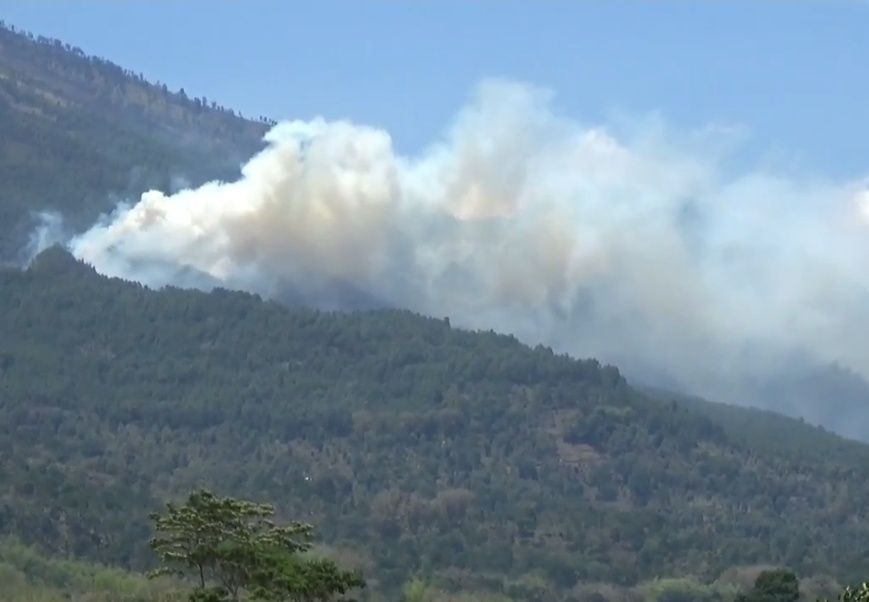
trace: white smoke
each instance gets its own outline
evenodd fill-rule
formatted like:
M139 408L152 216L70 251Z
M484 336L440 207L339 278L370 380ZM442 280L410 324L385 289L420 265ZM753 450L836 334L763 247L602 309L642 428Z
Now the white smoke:
M268 148L250 160L236 183L212 183L168 196L152 190L134 205L123 207L71 243L72 252L103 272L155 285L229 286L325 306L388 305L452 317L457 324L513 332L530 343L543 342L572 353L615 361L635 370L677 377L688 389L725 392L732 376L764 371L788 357L843 364L869 377L869 222L869 191L860 183L780 176L760 170L730 173L720 149L729 145L728 134L714 129L691 136L674 136L661 126L618 136L602 127L586 127L553 112L549 92L512 82L483 83L440 142L414 158L397 155L385 131L341 121L296 121L279 124L267 135Z
M62 245L71 237L65 229L62 214L52 211L42 211L31 215L36 224L29 237L28 243L23 250L23 265L28 266L35 257L53 245Z

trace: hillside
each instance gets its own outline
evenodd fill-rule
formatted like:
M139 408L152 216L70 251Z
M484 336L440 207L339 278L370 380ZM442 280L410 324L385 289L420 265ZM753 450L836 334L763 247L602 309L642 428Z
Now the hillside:
M24 34L0 23L0 238L0 264L18 264L29 255L25 248L42 212L51 211L61 216L64 236L89 228L102 212L110 211L121 200L137 199L149 187L169 192L184 184L195 184L212 179L231 179L238 174L238 166L261 146L261 137L269 126L268 120L250 121L215 103L174 92L103 59L89 56L63 42ZM869 440L869 384L860 375L838 366L808 364L791 366L774 373L728 383L727 392L719 392L725 401L769 408L819 424L851 438ZM351 288L341 293L354 298L359 294ZM363 303L371 303L371 297L361 296Z
M168 580L150 581L142 575L134 574L117 569L85 562L46 556L12 538L0 538L0 598L6 602L178 602L184 598L176 584Z
M869 449L796 419L655 390L637 390L614 368L525 346L511 336L455 329L445 320L399 311L336 313L286 307L248 294L226 291L150 290L138 284L104 278L57 247L41 255L28 270L0 269L0 536L24 540L0 539L0 600L115 600L119 590L140 601L167 593L135 576L94 562L137 571L151 567L147 513L196 486L276 504L283 516L317 524L326 552L364 569L371 585L367 595L395 599L397 590L416 577L443 591L486 591L518 600L687 599L718 600L735 592L727 579L762 564L788 565L805 576L865 579L866 540L869 533ZM86 228L118 202L152 187L164 189L237 175L239 164L259 149L269 121L252 121L205 99L190 98L59 41L35 37L0 24L0 263L18 263L40 211L58 212L68 233ZM861 438L869 385L855 373L833 366L771 376L739 398L818 421ZM681 598L663 595L664 583L683 588ZM661 577L695 577L679 585L655 580Z
M174 92L102 59L85 55L81 50L60 42L16 31L0 23L0 204L0 261L16 260L36 222L33 214L44 211L60 212L71 230L83 229L121 200L138 198L142 191L155 187L168 191L180 182L197 183L217 178L231 178L238 174L239 165L260 147L260 141L269 124L247 120L207 100L187 97L182 91Z
M580 582L634 582L659 575L696 575L711 580L730 566L770 562L788 565L806 574L827 573L848 581L863 571L869 516L863 502L869 487L869 448L803 425L799 432L784 418L750 412L752 429L735 420L715 421L676 402L656 400L631 388L615 369L523 346L511 337L452 329L447 322L395 311L346 314L287 309L238 292L151 291L139 285L102 277L57 248L40 256L29 271L6 270L0 276L0 364L1 528L53 551L139 568L148 565L146 512L200 483L227 493L275 501L283 514L317 523L327 544L367 566L379 587L390 591L416 573L445 586L505 591L528 600L524 587L542 589L545 599L558 599ZM765 443L775 436L800 433L800 447Z

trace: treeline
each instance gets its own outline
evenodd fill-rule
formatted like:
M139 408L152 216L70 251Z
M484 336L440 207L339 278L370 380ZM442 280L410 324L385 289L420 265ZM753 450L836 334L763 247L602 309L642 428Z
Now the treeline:
M23 47L23 51L29 54L42 53L52 62L69 71L91 71L87 79L93 79L97 74L118 84L134 81L154 94L160 94L171 97L171 101L186 106L189 110L200 111L208 109L232 118L247 119L241 113L203 97L189 97L182 87L176 92L170 92L165 84L160 82L152 83L147 80L143 73L122 67L105 58L87 54L80 48L57 39L35 34L0 20L0 33L4 38L3 42L13 47ZM274 125L274 120L264 116L259 116L254 120L269 126Z
M240 165L263 146L262 137L273 122L248 120L204 98L188 98L184 91L170 92L164 85L150 84L142 76L55 40L31 36L0 25L0 171L0 262L18 261L41 211L62 214L69 234L91 226L102 213L110 211L121 201L135 201L143 191L153 188L168 191L214 179L237 179Z
M168 504L163 512L152 514L154 530L150 545L160 563L147 577L82 562L48 558L12 539L0 540L0 598L8 602L214 602L245 600L304 602L359 599L374 602L503 602L551 599L472 591L448 592L429 585L419 578L409 579L400 592L386 597L381 593L367 589L365 576L357 569L349 569L311 550L312 526L296 522L285 525L272 522L273 506L217 496L207 491L195 491L181 504ZM869 602L869 586L865 584L843 588L832 580L800 579L789 570L769 567L745 567L728 571L713 582L703 583L691 578L654 579L629 588L606 584L589 584L576 589L565 599L575 602L813 602L836 597L843 602Z

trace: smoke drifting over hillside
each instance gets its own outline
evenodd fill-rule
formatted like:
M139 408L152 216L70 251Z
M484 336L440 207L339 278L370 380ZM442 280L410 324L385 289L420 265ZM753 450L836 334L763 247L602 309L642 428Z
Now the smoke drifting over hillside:
M154 285L231 286L326 307L395 306L451 318L462 325L511 331L530 343L543 342L578 355L601 357L651 378L670 379L689 390L726 397L735 395L730 383L782 368L793 361L816 365L836 362L869 376L869 348L865 336L869 315L869 196L863 183L794 179L760 171L728 172L718 150L730 143L728 133L712 130L680 139L659 127L619 137L602 128L586 127L553 112L547 92L516 83L483 83L440 142L413 158L396 154L385 131L344 122L298 121L279 124L267 136L269 147L244 165L242 179L167 195L153 190L70 242L73 253L103 272Z

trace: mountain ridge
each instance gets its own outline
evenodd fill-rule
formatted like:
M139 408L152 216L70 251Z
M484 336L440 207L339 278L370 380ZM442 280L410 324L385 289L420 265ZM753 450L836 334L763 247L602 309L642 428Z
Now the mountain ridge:
M0 181L4 181L0 203L0 260L21 260L20 253L41 212L59 213L71 231L79 231L93 224L100 214L110 211L120 200L135 199L148 188L171 189L179 182L194 186L209 180L236 178L241 164L263 146L262 137L273 122L267 120L251 121L205 99L187 97L182 91L173 92L107 60L89 55L61 41L25 33L0 22L0 131Z

